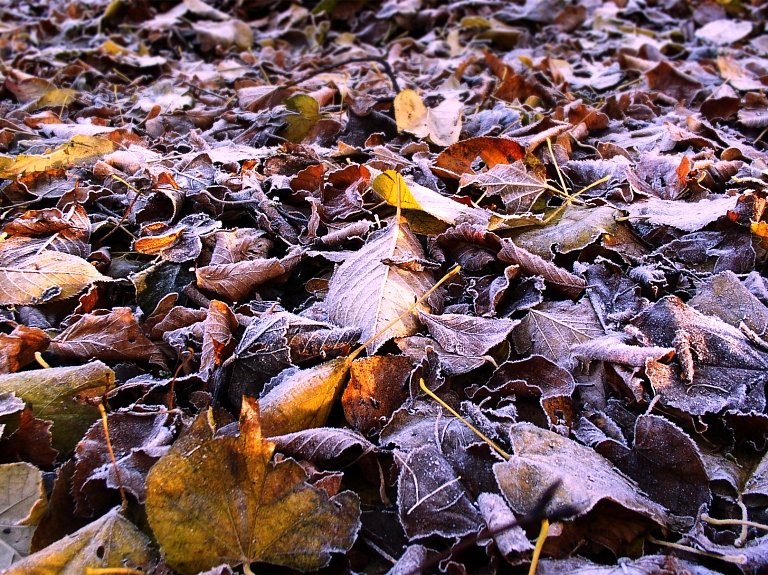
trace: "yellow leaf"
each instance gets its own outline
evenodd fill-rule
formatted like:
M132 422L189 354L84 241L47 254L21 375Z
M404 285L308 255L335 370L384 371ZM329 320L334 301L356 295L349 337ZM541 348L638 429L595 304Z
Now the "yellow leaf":
M116 150L116 144L109 140L92 136L76 135L67 143L48 154L40 155L19 155L9 167L3 167L4 162L0 162L0 178L10 179L16 176L32 172L44 172L52 169L67 168L79 165L93 164L107 154Z
M37 109L45 107L60 107L68 105L74 101L78 93L76 90L68 89L54 89L41 96L34 105L32 109Z
M359 502L356 495L347 491L330 498L325 491L307 484L305 470L295 461L289 458L277 463L271 462L275 444L262 437L258 403L254 399L244 398L238 436L216 436L210 418L201 413L191 427L152 468L146 482L148 520L169 565L183 574L197 573L224 563L234 566L259 561L306 571L319 569L330 562L330 552L345 551L352 546L359 528Z
M335 402L340 396L350 365L347 358L338 358L311 368L292 372L260 399L262 426L263 432L268 437L282 435L311 428L320 427L324 425Z
M402 209L409 209L423 211L449 224L456 224L460 219L485 224L488 220L489 214L484 210L463 205L425 187L415 183L407 184L402 176L394 170L387 170L374 178L371 185L375 192L391 205L396 206L399 192Z

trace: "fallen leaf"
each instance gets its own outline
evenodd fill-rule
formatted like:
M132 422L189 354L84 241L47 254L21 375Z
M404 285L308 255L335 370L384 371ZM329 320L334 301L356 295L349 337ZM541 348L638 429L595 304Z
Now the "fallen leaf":
M12 565L28 555L33 532L45 508L46 500L41 471L27 463L13 463L0 466L0 481L4 487L0 500L0 545L0 569L18 568Z
M454 98L446 98L435 107L427 109L420 96L413 90L407 89L402 91L396 96L393 104L398 130L410 133L420 138L427 138L433 143L439 146L450 146L458 141L462 126L461 118L463 105Z
M115 509L71 535L60 540L15 564L4 573L8 575L25 575L32 573L39 575L57 575L63 573L85 573L87 569L140 569L147 572L154 568L157 558L148 538L134 525L121 515L119 508Z
M35 414L38 418L54 421L53 447L63 455L70 453L85 432L100 415L94 399L101 396L114 385L115 377L114 372L101 362L95 361L81 366L40 369L5 375L0 375L0 393L14 392L25 401L35 406Z
M709 22L694 33L696 37L718 45L728 45L743 39L751 33L753 28L752 23L748 21L737 21L726 19L720 19Z
M258 404L250 399L243 402L238 437L216 437L209 414L200 414L184 437L177 441L152 469L147 479L147 511L149 522L168 563L182 573L195 573L225 563L234 566L258 561L303 570L318 569L328 564L331 552L343 552L350 548L359 530L359 503L356 495L346 490L330 499L325 492L306 483L306 473L294 460L288 459L276 463L272 462L274 444L262 437Z
M75 135L70 141L48 154L42 155L19 155L7 166L0 165L0 178L9 178L33 172L45 172L52 169L67 168L84 165L91 165L105 155L115 151L117 145L110 140L98 137Z
M11 265L0 266L0 305L30 305L69 298L77 294L94 281L108 281L109 279L98 272L95 267L82 258L59 252L45 251L39 254L33 255Z
M367 347L368 354L372 354L386 341L397 336L413 335L418 328L418 321L411 315L406 315L383 333L379 334L389 323L395 320L432 287L434 280L430 271L411 271L396 264L386 264L385 260L396 262L417 262L426 259L423 249L404 221L394 221L385 230L371 236L363 248L350 257L336 269L329 283L329 289L325 300L330 320L341 326L360 328L362 341L378 336ZM421 306L439 307L440 297L431 297Z
M447 352L461 355L478 357L486 354L493 347L506 340L509 334L519 322L518 320L482 318L458 314L448 314L434 315L419 310L419 317L431 334Z
M443 151L436 159L432 170L440 176L458 179L464 174L475 174L472 165L478 157L490 168L498 164L511 164L518 160L523 160L525 156L525 151L520 144L509 139L484 136L460 141Z

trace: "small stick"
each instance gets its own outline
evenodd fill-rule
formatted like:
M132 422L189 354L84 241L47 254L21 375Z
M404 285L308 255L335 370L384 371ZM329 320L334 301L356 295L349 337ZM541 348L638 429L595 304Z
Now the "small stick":
M103 404L99 402L99 409L101 416L107 447L115 472L122 501L122 510L124 511L127 507L128 502L125 494L119 470L112 446L109 433L106 411Z

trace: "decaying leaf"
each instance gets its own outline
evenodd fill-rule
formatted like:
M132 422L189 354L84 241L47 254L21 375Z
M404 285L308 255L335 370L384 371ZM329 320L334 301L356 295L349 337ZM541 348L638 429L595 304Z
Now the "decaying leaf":
M0 464L0 481L4 487L0 496L0 569L7 569L24 557L28 555L33 532L45 508L46 498L42 480L42 473L32 465L25 463Z
M359 526L359 502L353 493L345 491L331 498L323 491L307 484L305 471L292 459L272 463L274 444L262 437L258 403L244 400L238 437L216 436L210 418L204 413L197 418L190 429L152 469L147 479L147 511L150 524L167 562L182 573L194 573L226 563L233 566L258 561L304 570L318 569L328 564L332 551L346 551L355 540Z
M25 575L31 573L43 575L72 575L85 573L87 569L140 569L147 572L157 563L157 557L148 537L121 515L119 508L115 508L105 515L74 533L15 564L4 573L8 575Z

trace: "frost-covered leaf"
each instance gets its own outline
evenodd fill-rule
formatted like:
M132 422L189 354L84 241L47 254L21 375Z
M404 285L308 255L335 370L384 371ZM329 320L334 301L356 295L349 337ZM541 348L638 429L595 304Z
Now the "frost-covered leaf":
M92 265L80 257L52 251L45 251L14 262L4 262L8 264L0 268L0 305L32 305L69 298L77 294L94 281L109 280Z
M3 487L0 497L0 569L6 569L29 553L32 534L45 508L46 500L41 471L27 463L13 463L0 466L0 483Z
M500 260L519 266L522 272L527 275L543 277L547 283L570 297L578 297L583 291L586 285L585 280L561 268L537 255L532 253L525 249L518 246L512 240L504 238L502 242L502 248L498 255Z
M371 237L364 246L336 269L329 283L329 291L325 300L330 320L341 326L358 328L362 331L361 339L365 341L376 335L402 314L430 289L434 283L432 272L425 270L409 270L403 264L425 260L423 249L405 221L393 223L380 233ZM393 337L411 335L419 328L415 316L408 314L367 345L367 351L372 354L385 342ZM441 297L431 297L420 305L427 311L440 306ZM384 261L399 262L389 264Z
M435 315L419 311L419 317L431 334L447 352L461 355L478 357L484 355L493 347L506 340L511 331L519 322L518 320L481 318L458 314L447 314Z
M409 88L400 92L394 100L394 112L397 124L398 130L408 132L420 138L427 138L436 145L443 146L448 146L457 142L461 131L462 103L454 98L447 98L433 108L427 108L418 94Z
M510 164L497 164L487 171L476 174L463 174L459 182L461 187L472 185L480 188L488 195L500 195L508 213L524 213L530 211L535 203L547 192L551 195L551 187L542 179L528 172L523 162L517 161Z
M187 434L175 443L152 469L147 479L147 511L149 522L168 563L181 572L191 574L226 563L232 566L259 561L304 570L316 570L328 564L331 552L343 552L351 548L360 526L358 497L348 490L331 498L322 490L308 485L304 469L292 459L272 463L274 444L262 437L258 405L253 399L243 402L238 437L216 436L208 415L204 413L198 416Z

